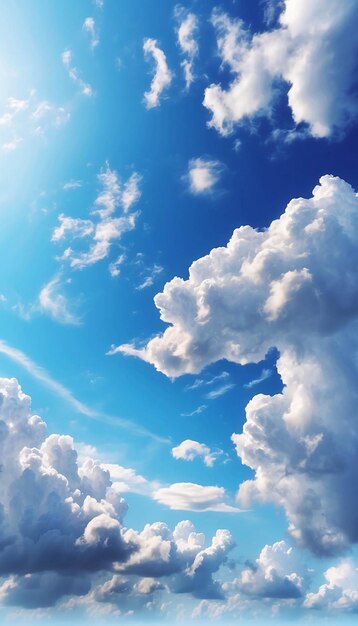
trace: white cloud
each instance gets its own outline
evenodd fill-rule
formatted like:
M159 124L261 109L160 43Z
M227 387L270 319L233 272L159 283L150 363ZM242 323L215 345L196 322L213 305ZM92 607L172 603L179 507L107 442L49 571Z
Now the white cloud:
M156 522L139 531L122 526L127 507L117 488L131 483L131 490L143 488L144 479L129 470L112 464L109 471L96 460L87 456L80 461L73 438L62 434L48 434L47 427L40 417L31 413L30 398L23 393L16 380L0 378L0 445L1 467L0 500L1 515L0 526L1 551L0 570L0 597L2 604L34 609L42 607L51 607L66 597L69 611L80 604L91 610L98 603L107 603L110 611L113 604L128 604L128 608L143 608L153 594L160 590L175 593L189 593L198 598L222 597L221 584L212 576L226 563L227 555L234 545L228 530L217 530L209 546L205 548L205 537L188 521L179 522L173 532L164 522ZM122 482L112 483L110 472ZM67 610L65 602L60 610ZM159 581L165 576L165 585Z
M62 52L61 58L64 66L67 70L70 78L79 88L82 94L90 98L93 94L93 90L90 84L86 83L81 79L79 74L77 68L72 65L72 54L71 50L67 49Z
M181 413L181 416L186 417L191 417L195 415L201 414L207 407L206 405L200 405L195 409L190 412L186 413Z
M44 313L50 315L55 320L63 324L67 324L76 325L80 323L80 319L70 310L67 297L61 292L62 286L61 276L55 275L41 290L39 295L38 302L39 309Z
M178 22L177 35L178 44L182 53L185 57L181 64L183 69L186 86L187 90L195 79L193 68L194 62L198 54L197 32L198 30L198 19L196 15L190 12L187 12L182 6L177 6L175 9L175 16Z
M187 510L199 512L213 511L222 512L236 513L240 511L238 508L227 503L227 497L223 487L213 486L203 486L198 484L182 482L183 483L175 483L167 487L163 487L154 492L153 496L155 500L174 510Z
M227 383L217 388L212 390L205 395L206 399L211 400L218 398L225 394L231 390L235 387L235 384L231 383Z
M244 387L249 388L249 389L257 385L271 377L272 373L271 369L264 368L262 371L261 375L256 379L251 380L250 382L244 385Z
M216 30L219 55L235 76L227 91L218 84L212 84L205 90L204 105L213 114L209 124L225 135L230 133L236 125L254 116L272 116L277 95L286 89L294 124L306 123L313 137L326 137L345 128L358 112L357 101L353 90L358 44L358 37L355 25L358 15L358 8L355 0L348 0L343 3L339 0L286 0L281 13L278 28L251 36L240 19L232 19L226 14L214 9L212 22Z
M330 567L324 574L327 582L319 587L319 590L315 593L308 593L304 602L304 606L308 609L325 609L343 612L341 611L356 612L358 609L358 569L355 565L353 559L347 558L341 560L337 566Z
M303 595L307 582L307 571L292 547L288 546L285 541L275 542L272 546L267 545L263 548L258 558L253 565L245 569L241 572L240 579L236 581L238 589L246 594L258 597L287 599L292 598L298 598Z
M102 466L104 469L109 471L113 485L113 488L120 493L136 493L142 495L151 496L152 492L159 487L158 482L148 480L133 469L114 464L103 463Z
M119 241L124 233L134 229L138 213L129 211L133 204L139 200L141 194L138 185L141 177L134 172L124 186L123 190L117 173L107 165L98 175L101 190L96 199L91 214L94 219L72 218L60 213L59 218L60 225L55 228L52 237L52 242L59 242L69 239L73 242L77 242L78 249L66 248L60 259L68 263L75 269L81 269L94 264L108 257L113 244ZM118 267L123 260L121 256L110 264L109 269L112 276L118 276ZM115 214L122 209L122 214Z
M125 260L125 258L126 258L124 254L120 254L112 263L110 263L108 268L110 273L113 278L119 276L120 272L120 267Z
M136 288L138 290L142 290L149 287L153 285L157 276L163 272L163 267L157 264L155 264L150 268L146 268L146 275Z
M358 513L353 492L358 476L358 468L355 442L358 437L356 407L358 402L356 381L357 369L358 282L356 268L358 264L358 197L349 185L337 177L323 176L310 199L291 200L284 213L265 230L258 231L246 225L235 230L227 246L212 250L209 255L194 262L189 271L189 279L173 278L155 298L155 304L168 328L141 349L128 344L113 350L142 358L170 377L197 372L211 363L224 359L241 364L260 362L272 346L281 353L276 366L283 383L283 392L272 396L256 395L246 407L246 421L242 434L233 435L238 455L254 471L254 477L240 486L239 501L246 504L255 498L282 506L288 518L290 535L300 544L319 554L337 553L348 544L358 542L356 520Z
M173 457L176 459L181 459L187 461L192 461L198 457L203 459L204 464L208 467L212 467L214 464L217 457L218 453L211 451L209 447L202 443L192 440L188 439L183 441L177 446L172 448L171 452Z
M144 40L143 48L144 54L146 59L153 59L155 64L154 74L149 91L145 92L144 98L147 109L154 108L160 105L160 99L163 93L170 85L172 81L172 74L167 64L165 53L157 46L157 40L148 38Z
M99 43L99 39L98 34L96 28L95 21L93 17L87 17L84 21L83 26L83 30L87 32L89 34L90 38L90 45L91 49L94 49Z
M79 188L83 187L82 186L82 181L78 180L73 180L69 181L63 185L63 189L67 191L67 190L71 190Z
M2 143L2 148L4 151L11 152L17 149L18 145L22 143L23 139L24 138L19 137L15 137L10 141L3 144Z
M211 160L203 157L191 159L189 162L187 174L185 175L184 179L187 183L190 192L195 195L206 194L210 194L219 181L223 170L223 166L221 162L217 160Z

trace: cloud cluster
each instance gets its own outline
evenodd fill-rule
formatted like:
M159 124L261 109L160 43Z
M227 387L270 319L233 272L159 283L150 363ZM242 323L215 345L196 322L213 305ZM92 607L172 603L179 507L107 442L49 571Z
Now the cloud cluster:
M226 562L227 554L234 545L229 531L218 530L209 547L205 547L205 537L187 521L179 523L172 532L163 522L147 525L142 532L123 527L123 518L127 510L127 505L119 493L118 479L135 481L141 493L146 480L117 466L109 466L118 482L111 481L110 470L86 455L80 460L72 439L69 435L48 434L46 425L38 416L31 413L30 398L24 394L15 379L0 379L0 447L1 469L0 498L0 576L4 579L0 586L0 601L6 605L17 605L32 608L52 606L65 596L80 596L86 603L101 602L117 603L125 594L136 602L138 594L147 595L164 588L159 579L165 579L165 586L174 593L187 593L206 598L221 595L221 585L213 579L213 574Z
M223 64L227 66L234 76L233 80L226 90L219 84L212 84L205 90L204 105L213 115L209 124L224 135L229 134L235 126L246 119L261 116L272 117L276 98L285 90L295 126L304 123L313 137L326 137L345 128L357 115L358 105L354 92L355 73L357 68L358 37L356 26L358 15L358 8L355 0L315 0L284 0L277 28L251 35L241 20L232 18L218 10L213 10L212 23L216 30L218 50Z
M155 39L146 38L144 42L143 47L144 54L146 59L154 61L155 67L153 77L149 91L145 92L144 97L145 104L147 109L158 107L160 104L160 99L164 91L170 86L173 77L167 63L166 57L163 51L159 48Z
M143 358L170 377L197 372L210 363L223 359L242 364L261 361L274 345L280 352L277 369L284 385L283 392L273 396L257 395L248 403L243 433L232 435L238 455L254 471L254 478L240 485L238 502L246 504L253 498L274 502L284 507L289 523L289 531L296 541L318 554L331 554L358 540L358 507L353 493L358 475L357 453L358 431L356 416L358 363L357 359L358 285L356 268L358 263L358 196L349 185L337 177L323 176L310 199L299 198L291 201L282 216L261 232L246 225L237 229L226 247L212 250L209 255L194 262L190 268L188 281L175 277L154 300L163 321L170 324L164 333L150 340L145 348L138 349L132 345L119 346L118 351Z
M53 232L52 241L57 243L66 240L75 241L80 244L78 250L71 247L66 248L60 259L69 263L72 268L81 269L94 264L108 257L113 243L119 241L123 234L131 230L135 227L138 212L130 212L131 207L139 200L141 193L139 187L141 178L139 174L134 172L122 187L116 172L107 165L98 175L101 190L95 201L91 214L91 219L77 218L70 217L60 214L59 219L60 223ZM113 277L118 274L118 266L123 259L120 257L110 265L110 271ZM83 250L83 242L89 242L87 249ZM121 209L121 214L117 214Z
M175 16L178 21L177 34L177 40L180 49L185 58L180 64L183 69L186 87L188 90L195 78L193 69L194 61L198 54L197 32L198 30L198 19L196 15L187 11L181 6L177 6L175 9Z

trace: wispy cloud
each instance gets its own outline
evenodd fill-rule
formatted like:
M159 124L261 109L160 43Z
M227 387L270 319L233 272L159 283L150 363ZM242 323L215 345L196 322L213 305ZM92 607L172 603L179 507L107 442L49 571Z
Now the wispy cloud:
M192 13L187 11L181 6L175 6L174 16L178 21L177 38L180 49L185 58L181 63L181 67L183 68L186 87L188 90L194 79L193 64L198 52L198 45L196 37L198 29L198 18Z
M268 369L263 369L263 370L260 376L256 379L255 379L244 385L245 388L251 388L255 386L268 379L272 374L272 370Z
M185 391L194 390L203 386L209 386L223 380L228 378L230 376L228 372L224 371L220 374L216 375L211 378L206 380L204 379L195 379L193 383L192 384L185 387Z
M44 368L40 366L22 351L9 345L4 341L0 339L0 352L19 365L31 376L40 382L68 404L78 413L95 420L115 426L119 427L137 436L146 437L161 443L169 444L170 440L159 436L149 431L145 428L129 420L119 417L111 416L92 408L78 400L71 391L62 384L53 378Z
M229 383L221 386L211 391L207 394L205 395L206 399L211 400L215 399L225 394L235 387L235 384L231 383Z
M50 315L50 317L63 324L77 325L80 324L80 318L71 311L69 307L69 303L67 297L61 292L62 284L60 275L55 275L49 282L44 285L40 292L38 300L38 308L44 313Z
M90 38L90 45L91 49L94 49L99 43L99 39L96 27L94 18L92 17L87 17L84 21L83 26L83 30L89 34Z
M87 83L80 78L77 68L72 65L72 54L71 50L67 49L62 53L61 57L63 64L67 70L70 78L80 89L81 93L86 96L89 97L93 95L93 90L90 84Z
M144 54L146 59L153 59L155 64L154 74L149 91L145 92L144 97L145 104L148 109L156 107L160 105L160 98L164 90L170 86L172 79L172 74L168 66L164 52L157 46L157 40L148 38L144 40L143 48Z
M207 408L207 405L203 404L205 405L201 405L192 411L187 413L181 413L181 416L184 417L189 417L200 414Z

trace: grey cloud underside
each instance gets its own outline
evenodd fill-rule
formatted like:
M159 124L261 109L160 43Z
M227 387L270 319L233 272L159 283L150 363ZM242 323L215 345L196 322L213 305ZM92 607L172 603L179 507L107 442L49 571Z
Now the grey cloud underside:
M31 608L52 606L65 596L80 597L87 603L105 602L109 593L112 604L119 593L118 580L125 580L128 590L126 602L138 606L143 595L160 592L189 593L198 597L219 597L222 592L220 584L214 580L213 575L226 561L227 555L234 545L229 531L218 530L209 547L205 547L205 536L196 532L191 522L179 522L173 532L165 523L159 522L147 526L140 532L124 527L123 518L127 510L127 505L111 481L109 471L97 461L85 457L80 463L72 438L66 435L48 435L46 425L39 417L31 413L30 398L23 393L16 380L1 378L0 383L0 447L1 469L0 498L0 602L6 605L18 605ZM163 584L155 579L165 579Z
M272 346L279 350L277 369L284 385L283 392L274 396L256 395L246 407L246 422L242 433L232 436L238 455L254 472L253 478L240 486L238 497L240 504L248 504L252 498L278 503L285 509L291 534L298 543L318 554L339 553L345 546L358 541L358 507L355 496L358 473L357 379L358 329L358 198L352 187L337 177L323 176L310 199L299 198L291 201L282 216L262 232L245 225L237 229L226 247L217 248L191 265L188 280L174 278L155 299L162 320L170 325L163 334L152 339L143 350L130 345L120 346L117 351L138 356L171 377L198 372L208 364L223 359L242 364L261 361Z

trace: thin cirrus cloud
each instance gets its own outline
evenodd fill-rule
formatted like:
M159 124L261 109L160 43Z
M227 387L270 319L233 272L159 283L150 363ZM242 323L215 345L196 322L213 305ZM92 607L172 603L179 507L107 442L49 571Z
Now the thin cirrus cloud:
M220 161L203 157L194 158L189 161L187 172L183 178L184 182L186 182L189 192L195 195L208 195L212 194L220 179L224 170L224 166Z
M185 10L181 5L175 6L174 15L178 23L176 31L177 37L177 42L180 50L184 58L181 64L183 70L186 88L188 90L195 79L194 66L194 61L198 55L199 49L197 40L198 28L199 24L197 16L194 14Z
M38 303L33 308L47 314L55 320L63 324L76 325L80 324L80 318L70 308L69 301L65 294L62 291L63 287L62 280L60 275L55 275L48 283L44 285L39 294ZM66 282L70 282L68 278Z
M118 242L124 234L135 228L138 212L131 212L132 205L138 201L141 195L139 185L142 178L135 171L123 185L119 179L117 172L110 169L108 162L98 175L98 179L100 186L100 191L95 200L90 219L68 217L63 214L59 215L59 224L55 229L52 236L52 241L56 244L69 241L72 245L65 249L59 260L69 264L71 268L79 270L95 264L109 256L113 244ZM124 259L122 255L110 263L109 270L113 278L119 274L119 266Z
M93 90L90 84L85 82L80 76L78 70L72 63L72 51L69 49L65 49L61 55L62 62L68 73L69 77L79 88L81 93L87 97L93 96Z
M243 386L246 388L253 388L253 387L258 385L266 380L272 376L272 370L268 369L269 368L264 368L262 371L261 375L257 378L250 381Z
M119 417L114 417L90 407L76 398L72 392L61 383L55 379L42 367L35 362L27 355L22 351L8 344L4 341L0 339L0 353L19 365L31 376L40 382L46 387L63 400L77 412L89 418L121 428L139 437L148 437L155 441L167 444L171 442L168 439L160 437L132 421Z
M154 68L153 77L149 91L146 91L144 95L144 100L146 108L149 109L158 107L164 91L169 88L172 81L173 76L168 66L165 53L159 48L155 39L148 38L144 40L143 49L145 59L154 62Z
M358 244L356 221L358 198L352 187L340 178L328 175L322 177L310 198L292 199L282 216L262 232L245 225L235 230L227 246L219 248L192 264L188 280L174 278L154 300L163 321L169 325L163 334L151 339L143 349L130 344L119 346L116 351L142 358L170 377L198 372L211 363L225 359L242 365L261 362L271 347L276 347L280 354L276 367L284 386L282 392L272 396L255 395L246 407L246 420L242 433L234 434L232 438L241 461L253 470L255 477L239 485L238 502L248 507L253 500L271 501L283 507L288 518L290 535L300 545L319 555L335 554L358 541L355 520L358 513L352 491L358 476L356 452L350 441L358 435L354 408L358 402L356 385L357 365L356 361L358 312L357 282ZM334 254L332 254L332 233L334 233Z
M209 125L223 135L229 135L236 126L251 118L260 117L272 118L278 96L285 91L294 125L304 124L308 133L317 138L327 137L343 131L358 114L358 104L354 89L358 43L356 24L358 16L358 6L354 0L343 2L339 0L301 0L286 0L282 4L282 9L277 27L262 33L251 34L240 19L236 19L217 9L213 11L211 21L216 31L218 52L222 62L234 75L234 79L225 90L220 84L212 84L206 88L203 104L212 115Z

